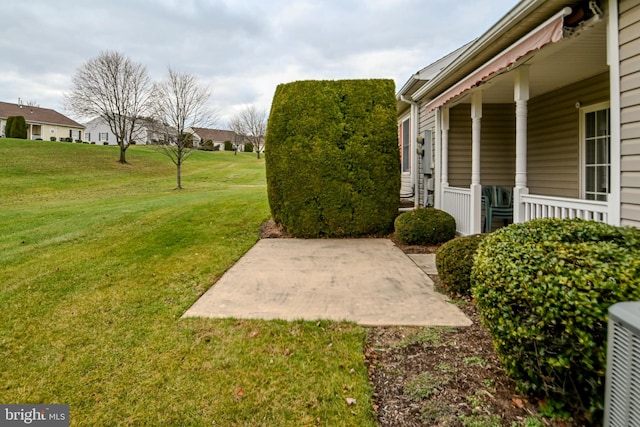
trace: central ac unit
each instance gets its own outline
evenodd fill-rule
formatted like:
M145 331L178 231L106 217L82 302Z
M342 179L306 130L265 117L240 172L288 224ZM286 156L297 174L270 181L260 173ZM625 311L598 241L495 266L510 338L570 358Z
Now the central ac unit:
M609 309L607 364L605 392L604 427L640 427L640 302L622 302L612 305Z

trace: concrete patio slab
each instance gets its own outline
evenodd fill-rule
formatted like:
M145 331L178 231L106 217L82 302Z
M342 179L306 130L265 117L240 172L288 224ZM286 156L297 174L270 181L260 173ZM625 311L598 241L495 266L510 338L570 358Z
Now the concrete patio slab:
M432 326L466 326L472 323L454 304L448 303L445 296L434 291L432 280L420 267L388 239L262 239L252 248L205 293L182 317L189 317L303 320L328 319L338 321L344 320L370 326L403 325Z

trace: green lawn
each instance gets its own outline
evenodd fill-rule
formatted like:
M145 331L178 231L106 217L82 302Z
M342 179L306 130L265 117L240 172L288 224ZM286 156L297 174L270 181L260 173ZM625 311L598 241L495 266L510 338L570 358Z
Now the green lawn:
M69 403L72 425L204 425L233 426L376 425L363 353L366 330L351 324L324 322L304 322L180 319L183 312L227 269L257 241L259 225L268 218L264 163L250 153L196 152L183 166L183 191L175 190L175 167L165 156L146 147L131 147L126 154L130 165L117 164L118 147L0 139L0 398L0 403ZM346 405L347 396L358 400L354 406Z

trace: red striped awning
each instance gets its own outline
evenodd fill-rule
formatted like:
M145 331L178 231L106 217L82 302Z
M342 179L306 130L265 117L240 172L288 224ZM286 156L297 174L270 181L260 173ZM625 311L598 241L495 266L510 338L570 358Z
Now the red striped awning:
M426 114L443 105L448 101L474 87L491 76L507 68L529 53L539 49L548 44L557 42L563 38L563 22L566 15L572 11L567 7L509 47L437 97L426 105Z

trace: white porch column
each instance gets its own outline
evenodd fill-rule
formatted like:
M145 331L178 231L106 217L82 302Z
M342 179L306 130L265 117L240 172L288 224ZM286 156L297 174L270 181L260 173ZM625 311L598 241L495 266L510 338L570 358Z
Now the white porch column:
M434 113L435 115L435 160L433 180L434 180L434 207L438 209L442 208L441 202L442 168L441 170L442 158L442 128L441 109L437 108Z
M448 177L448 147L449 125L449 108L445 107L441 107L436 110L437 113L436 120L439 129L440 146L438 163L439 167L438 186L438 201L440 203L435 206L442 210L445 202L444 190L449 186Z
M448 151L449 117L449 108L443 106L441 114L442 147L441 162L441 183L442 187L449 187L448 176Z
M620 57L619 6L617 1L609 1L609 9L607 27L607 62L609 66L610 82L610 184L610 192L607 199L609 205L608 212L608 223L617 226L621 225L621 121L621 95L620 78L621 74L620 65Z
M470 192L471 196L470 211L470 234L476 234L482 232L481 219L481 200L482 188L480 182L480 157L481 135L482 103L482 91L477 91L472 94L471 112L472 124L472 164Z
M524 211L522 210L521 195L528 194L527 181L527 127L528 111L529 89L529 70L528 66L521 66L515 72L514 94L516 123L516 153L515 176L515 186L513 194L513 223L519 223L524 221Z

